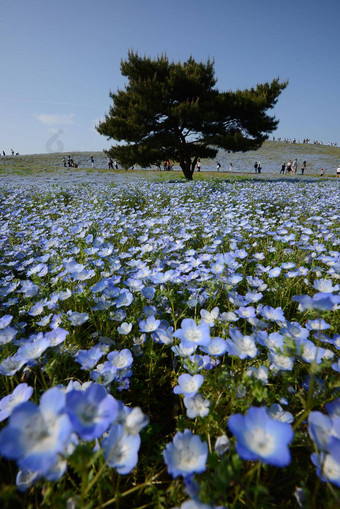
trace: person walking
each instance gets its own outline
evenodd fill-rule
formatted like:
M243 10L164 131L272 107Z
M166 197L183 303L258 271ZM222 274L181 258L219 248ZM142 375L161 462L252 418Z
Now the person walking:
M297 159L295 159L292 165L292 173L295 174L297 173L297 168L298 164L297 163Z
M91 163L91 167L94 168L94 159L92 155L90 159Z
M284 174L285 173L286 165L284 162L281 167L280 174Z
M221 169L221 165L218 161L216 165L216 169L219 173L220 167Z
M255 173L257 173L258 168L258 164L259 163L255 162L254 167Z
M197 161L196 168L198 173L199 172L201 171L201 163L199 158Z
M259 162L258 165L257 170L258 174L260 174L262 169L261 162Z
M301 166L301 175L304 175L304 173L307 167L306 165L306 161L303 161L302 165Z

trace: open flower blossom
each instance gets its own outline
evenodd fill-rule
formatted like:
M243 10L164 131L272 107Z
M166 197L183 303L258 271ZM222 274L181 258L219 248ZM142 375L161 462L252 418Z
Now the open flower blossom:
M181 476L185 477L191 474L204 472L206 468L206 462L208 454L208 447L205 441L203 443L198 435L193 435L190 430L186 429L182 432L177 432L172 442L168 444L163 452L163 456L169 473L174 478Z
M157 320L153 315L149 316L148 316L146 320L141 320L139 323L139 327L141 332L153 332L157 330L161 322L158 318Z
M291 460L290 452L288 446L292 440L294 435L291 425L271 418L264 407L251 407L245 416L238 414L233 414L228 421L228 427L237 439L236 448L239 455L242 459L254 461L259 460L265 463L280 467L287 466Z
M6 396L0 400L0 422L7 418L12 412L15 407L24 402L29 400L33 393L33 388L29 386L25 383L21 383L16 387L12 393Z
M72 427L70 420L64 411L65 405L65 394L58 388L51 388L45 392L41 398L39 407L30 401L22 403L14 408L8 424L0 433L0 454L6 458L16 460L20 468L24 471L37 472L41 475L46 476L56 463L59 455L64 453L71 437Z
M127 433L122 425L113 424L110 429L107 436L102 440L101 445L104 451L104 457L110 467L116 469L119 474L123 475L127 474L137 465L138 459L138 453L141 441L139 434L133 434Z
M340 488L340 441L338 438L332 437L329 444L328 452L314 453L311 456L312 463L316 466L316 472L318 476L324 482L331 482Z
M194 397L196 395L204 380L203 376L199 374L193 375L187 374L183 374L178 377L178 385L174 387L173 392L176 394L182 394L188 398Z
M102 385L93 383L85 391L79 390L72 390L66 394L66 411L72 423L74 429L83 440L91 440L102 435L117 416L118 408L118 404L114 397L106 392L105 388Z
M181 324L181 328L176 330L173 335L181 340L182 345L187 348L198 346L207 346L210 341L210 328L208 324L201 321L197 326L195 320L187 318L182 320Z
M208 399L204 399L201 394L197 394L192 397L185 396L183 401L186 408L186 412L188 417L194 419L197 417L205 417L209 412L210 401Z
M231 337L231 340L227 341L226 346L227 351L230 355L239 357L240 359L253 358L257 356L257 349L254 337L251 335L244 335L237 329L230 328L229 333Z

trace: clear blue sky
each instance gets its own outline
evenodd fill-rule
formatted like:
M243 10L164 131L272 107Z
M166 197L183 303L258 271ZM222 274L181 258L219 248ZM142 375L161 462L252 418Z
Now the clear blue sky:
M11 148L21 153L40 153L52 151L101 150L112 145L93 128L109 109L111 102L108 91L124 87L124 80L120 73L120 60L127 58L128 48L153 57L165 52L170 60L184 61L191 55L197 60L214 59L217 87L220 91L248 88L277 77L290 80L287 89L283 91L273 112L280 121L278 129L271 135L301 139L307 137L327 143L336 142L340 145L340 0L100 0L2 0L0 11L0 149L8 153Z

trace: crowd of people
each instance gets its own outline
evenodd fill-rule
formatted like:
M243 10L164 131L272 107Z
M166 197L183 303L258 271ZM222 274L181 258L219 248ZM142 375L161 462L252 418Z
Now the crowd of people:
M337 147L339 143L335 142L330 142L326 144L322 141L316 140L311 141L311 139L309 138L305 138L301 140L297 140L296 138L289 139L291 138L283 138L279 137L277 138L273 137L273 141L277 141L286 143L299 144L308 144L321 145L325 145L333 147Z
M297 159L292 160L294 161L289 160L287 163L283 163L280 170L280 174L296 174L298 170L298 164ZM307 164L304 160L300 167L300 174L303 175L307 168Z
M78 164L74 162L74 160L69 156L67 156L67 160L64 156L63 159L63 166L66 167L71 167L78 168Z

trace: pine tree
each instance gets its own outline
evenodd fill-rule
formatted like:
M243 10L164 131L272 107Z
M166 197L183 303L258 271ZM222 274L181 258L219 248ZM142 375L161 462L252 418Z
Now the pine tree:
M275 79L270 83L260 84L251 89L224 92L220 92L215 88L214 65L209 59L206 63L197 62L191 57L184 63L169 62L168 58L163 55L154 59L140 56L133 51L129 51L127 60L121 62L121 74L129 79L125 89L110 94L113 104L105 118L97 127L99 133L123 144L111 146L108 155L120 161L123 166L127 168L135 164L145 167L155 164L161 160L177 160L187 180L192 180L198 158L215 158L219 147L233 152L258 149L267 138L269 133L276 129L278 122L275 118L267 115L266 111L275 105L279 95L288 84Z

